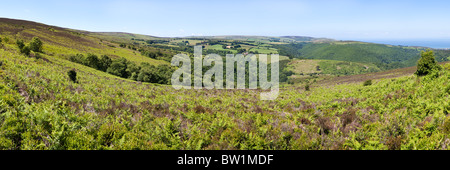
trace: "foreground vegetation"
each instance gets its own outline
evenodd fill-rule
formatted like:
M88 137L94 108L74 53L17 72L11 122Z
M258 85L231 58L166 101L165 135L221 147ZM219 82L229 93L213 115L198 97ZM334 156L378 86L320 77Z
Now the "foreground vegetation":
M168 40L144 36L134 37L130 35L113 37L107 34L89 35L57 28L23 24L25 25L1 24L0 47L0 149L215 149L347 149L351 150L368 149L403 149L407 150L440 149L449 149L450 119L448 115L450 111L450 63L441 68L433 59L447 53L441 51L424 51L417 69L400 77L349 81L339 85L334 81L325 85L320 82L303 84L282 84L278 98L272 101L261 101L259 95L262 90L176 90L162 82L152 85L154 75L170 75L165 72L158 73L157 68L163 68L167 57L174 53L189 53L191 44L216 45L213 50L231 53L240 49L245 51L262 50L273 52L273 45L298 40L314 40L306 37L262 38L253 36L251 40L241 37L235 38L243 43L232 44L234 40ZM311 73L342 75L368 73L370 69L377 71L383 69L372 63L324 60L311 61L317 65L308 70L288 69L293 66L286 60L281 63L286 80L290 74ZM376 77L377 73L369 73L361 77ZM240 48L230 50L226 46L235 46ZM46 39L51 34L55 39Z
M273 101L259 101L259 90L175 90L169 86L160 86L121 79L104 72L58 58L36 59L1 49L0 92L1 117L0 138L0 148L5 149L447 149L449 144L450 120L447 116L450 110L449 97L450 90L448 64L446 69L421 77L413 75L400 78L374 81L372 85L354 84L337 85L330 87L314 87L309 92L298 86L289 86L281 89L279 97ZM66 73L74 67L77 71L77 84L70 80Z

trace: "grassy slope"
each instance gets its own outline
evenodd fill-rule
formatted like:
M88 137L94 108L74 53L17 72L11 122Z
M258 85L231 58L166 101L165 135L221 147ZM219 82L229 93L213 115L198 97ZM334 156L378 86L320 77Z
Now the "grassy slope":
M151 84L143 84L123 79L62 59L57 49L66 52L84 50L91 51L87 46L100 52L112 50L94 38L74 35L73 39L44 38L59 35L53 31L46 33L42 39L50 46L44 48L47 54L40 59L32 58L18 54L17 49L13 43L3 43L0 50L0 149L447 149L450 144L448 137L450 121L447 115L450 111L450 96L449 71L445 70L436 75L417 77L407 74L400 78L375 80L373 85L364 87L359 83L325 86L312 86L311 91L305 91L303 87L295 86L287 86L281 89L278 98L273 101L259 101L260 90L175 90L170 86L159 86ZM10 41L14 42L14 35L25 38L34 37L33 28L22 32L18 24L18 33L7 33L2 26L2 34L9 36ZM67 70L77 69L79 83L72 83L67 76ZM68 36L72 33L58 32Z
M108 55L114 58L123 57L129 60L137 63L146 62L157 65L158 64L168 63L167 62L153 59L147 57L141 56L139 52L124 48L120 48L118 44L113 43L90 36L79 32L57 27L26 21L17 20L0 18L0 37L6 37L10 40L4 44L14 46L16 40L19 39L25 40L26 43L30 41L32 37L39 37L44 43L43 51L48 55L62 58L79 53L83 54L90 53L101 55Z
M422 47L410 47L396 46L350 41L331 41L333 42L308 43L304 42L302 43L290 44L274 45L274 47L279 49L280 54L289 56L292 58L317 59L326 60L333 60L354 62L367 63L371 63L376 65L383 70L413 66L415 65L420 56L420 50L425 50L428 48ZM449 50L436 50L436 58L438 62L448 61Z
M294 73L298 75L302 73L304 74L313 73L321 74L338 75L348 75L361 74L371 72L377 72L381 70L375 65L367 63L362 63L342 61L330 60L304 60L294 59L288 64L290 68ZM319 66L319 70L317 70L317 66Z
M142 84L118 78L93 69L57 58L50 57L46 60L25 57L13 51L0 49L0 106L0 148L5 149L444 149L448 148L444 126L446 115L450 111L449 84L450 73L443 70L437 78L430 76L419 78L411 75L399 78L376 81L374 85L365 87L359 83L319 87L312 87L312 91L304 91L302 87L290 86L281 89L279 97L273 101L260 101L258 90L175 90L169 86L157 86L149 84ZM79 83L71 83L67 76L67 71L73 68L77 69Z
M164 39L162 38L145 35L128 33L116 32L87 32L81 31L84 33L93 37L96 37L101 39L106 40L113 42L122 42L131 43L134 41L130 40L133 38L135 39L150 40L155 40Z
M322 59L327 59L345 61L361 62L366 63L386 63L399 62L408 66L413 66L418 59L419 55L419 50L401 47L384 45L380 44L376 44L353 42L335 42L333 43L313 43L305 45L300 51L303 57L307 58Z

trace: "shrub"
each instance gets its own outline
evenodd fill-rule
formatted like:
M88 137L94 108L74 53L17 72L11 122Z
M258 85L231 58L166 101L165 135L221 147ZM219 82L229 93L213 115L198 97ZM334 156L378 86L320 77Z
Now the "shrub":
M87 54L87 55L84 61L84 65L97 69L99 69L101 67L100 64L99 59L96 55L92 54Z
M372 80L368 80L364 82L363 85L364 86L368 86L372 85Z
M29 44L30 51L31 50L35 52L42 52L42 50L43 42L37 37L33 37L30 43Z
M69 72L68 70L68 75L70 79L72 82L77 83L77 74L75 70L70 70Z
M18 40L17 39L16 44L20 50L24 48L25 44L24 44L23 40Z
M418 62L417 67L417 71L414 73L419 76L423 76L427 75L435 70L440 70L441 67L436 62L434 54L432 50L429 50L425 51L421 51L421 57Z
M26 46L24 42L22 41L24 40L17 40L16 43L17 47L18 47L21 54L24 54L28 56L30 54L30 50L28 46Z
M71 55L69 58L70 61L75 62L81 64L83 64L84 58L85 57L81 54L77 54L75 55Z
M25 55L29 56L31 51L29 47L30 46L26 46L23 40L17 40L16 43L17 47L18 47L21 54L25 54Z
M20 48L20 53L25 54L27 56L29 56L31 51L29 47L28 46L24 46L21 50Z
M307 84L306 83L305 88L306 91L310 91L310 86L311 85Z
M321 131L320 130L320 134L327 134L333 130L334 126L333 122L329 119L331 118L325 117L320 117L316 119L317 122L316 123L318 127L319 127Z
M198 105L195 107L194 108L195 113L206 113L207 112L206 108L202 107L204 106Z

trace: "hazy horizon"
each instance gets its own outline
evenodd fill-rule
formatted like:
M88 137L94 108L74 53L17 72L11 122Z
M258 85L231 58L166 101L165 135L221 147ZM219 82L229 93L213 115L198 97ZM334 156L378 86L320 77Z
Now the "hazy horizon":
M124 32L166 37L234 35L282 36L287 35L319 37L343 40L384 39L436 39L443 38L450 39L450 13L447 9L450 5L449 1L436 0L426 1L391 1L383 0L374 2L359 0L344 0L340 1L324 0L310 1L306 0L294 1L290 0L270 1L240 1L214 2L198 0L192 1L169 0L165 1L130 0L70 1L34 1L26 0L19 3L15 1L9 1L1 3L5 8L0 11L0 17L29 20L57 26L96 32Z

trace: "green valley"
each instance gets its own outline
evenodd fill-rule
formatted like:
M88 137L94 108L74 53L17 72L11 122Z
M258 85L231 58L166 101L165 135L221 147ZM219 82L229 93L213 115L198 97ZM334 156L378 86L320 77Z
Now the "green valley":
M320 38L292 36L275 37L253 36L226 36L158 37L127 33L102 33L68 29L27 21L1 18L0 26L0 149L9 150L207 150L411 150L449 150L450 118L450 74L449 51L417 47L394 46L359 42L351 42ZM223 57L227 54L249 53L280 54L280 91L277 100L260 100L259 95L266 90L258 89L174 89L170 84L170 75L176 67L170 66L171 58L177 54L186 54L192 57L194 46L202 46L203 54L216 53ZM35 48L37 39L41 41L42 49ZM425 70L424 74L414 74L417 70Z

